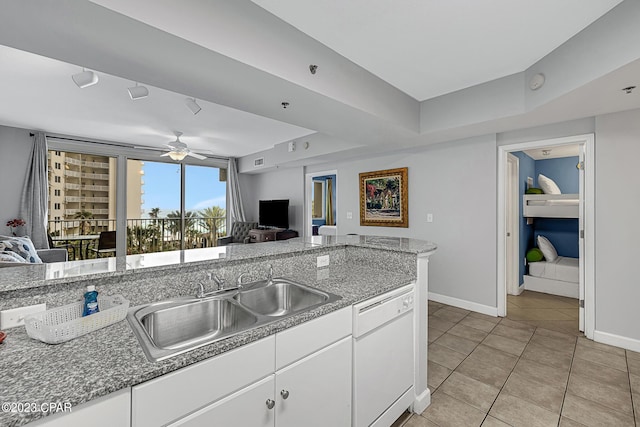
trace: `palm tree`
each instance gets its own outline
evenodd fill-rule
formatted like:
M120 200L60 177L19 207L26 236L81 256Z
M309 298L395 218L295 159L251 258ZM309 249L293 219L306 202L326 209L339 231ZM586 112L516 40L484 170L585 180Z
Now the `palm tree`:
M192 211L187 211L184 216L185 218L185 228L184 232L185 240L185 247L189 246L190 241L192 241L198 231L195 228L197 221L197 214ZM168 228L172 235L177 237L181 231L181 216L180 211L176 210L167 214L167 218L171 219L168 223Z
M87 234L86 232L86 228L89 228L88 232L89 230L90 232L90 223L87 222L88 219L92 219L93 217L93 213L88 211L83 210L79 210L74 216L74 219L78 219L81 220L80 230L80 234L82 235Z
M218 206L214 206L212 207L208 207L199 212L200 214L203 227L207 230L211 244L207 246L214 246L216 243L224 222L226 215L226 211Z

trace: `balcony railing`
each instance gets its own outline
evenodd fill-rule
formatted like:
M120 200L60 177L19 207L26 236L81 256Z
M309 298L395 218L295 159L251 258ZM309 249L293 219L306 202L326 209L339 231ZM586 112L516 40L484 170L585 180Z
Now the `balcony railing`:
M109 203L110 200L109 197L96 197L74 196L65 196L65 202L70 203L78 202L93 203Z
M176 250L181 249L182 235L184 234L185 249L211 247L216 246L218 238L226 235L226 217L198 217L185 218L185 230L182 234L180 218L159 218L155 219L143 218L127 220L127 254L140 254ZM74 241L72 237L80 235L98 235L103 231L112 231L116 229L116 219L73 219L71 220L49 220L48 225L48 231L52 236L63 238L69 237L68 242L80 246L80 241ZM85 250L87 256L92 254ZM97 245L97 240L93 245Z

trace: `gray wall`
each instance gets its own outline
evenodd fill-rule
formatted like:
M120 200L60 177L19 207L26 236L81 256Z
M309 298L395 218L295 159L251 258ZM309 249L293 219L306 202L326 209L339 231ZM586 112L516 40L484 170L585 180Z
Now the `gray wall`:
M496 307L496 170L496 145L495 136L491 135L435 146L417 151L309 168L310 172L331 169L338 169L337 188L337 221L339 234L353 233L408 237L435 241L440 247L430 263L429 291L440 294L492 307ZM409 228L363 227L359 226L359 173L364 172L405 166L409 168ZM427 213L434 214L434 221L427 224ZM353 220L346 219L346 212L352 212Z
M637 160L640 156L640 109L597 117L596 122L596 210L595 214L596 226L596 330L634 339L640 340L640 308L640 288L637 265L638 245L640 235L637 224L640 205L637 187L638 178L637 167Z
M19 213L19 205L29 157L33 144L33 139L29 135L29 131L5 126L0 126L0 235L4 235L8 233L8 229L4 226L8 220L18 217Z
M241 174L241 189L249 189L246 194L243 194L243 202L245 210L245 214L248 220L258 221L258 200L283 199L290 199L289 212L289 228L298 231L302 236L304 224L304 174L302 166L297 168L279 169L273 172L257 175L253 175Z

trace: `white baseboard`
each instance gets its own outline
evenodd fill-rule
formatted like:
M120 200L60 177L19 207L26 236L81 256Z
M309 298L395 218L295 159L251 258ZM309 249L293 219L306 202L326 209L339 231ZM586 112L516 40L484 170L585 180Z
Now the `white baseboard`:
M429 406L431 402L431 398L430 389L427 388L424 392L419 395L415 397L412 408L412 412L417 414L421 414Z
M599 331L595 330L593 334L594 341L618 347L626 349L637 352L640 352L640 340L630 338L621 336Z
M429 300L476 312L496 317L498 316L498 312L497 307L493 307L476 303L469 301L447 296L435 293L429 292L428 297Z

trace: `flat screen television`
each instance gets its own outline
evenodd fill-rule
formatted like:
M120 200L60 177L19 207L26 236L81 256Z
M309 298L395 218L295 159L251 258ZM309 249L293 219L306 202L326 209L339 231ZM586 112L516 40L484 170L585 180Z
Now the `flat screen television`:
M289 199L284 200L259 200L259 227L270 227L289 229Z

